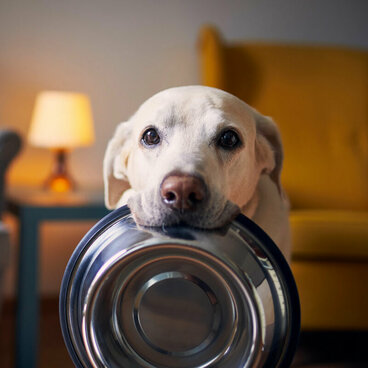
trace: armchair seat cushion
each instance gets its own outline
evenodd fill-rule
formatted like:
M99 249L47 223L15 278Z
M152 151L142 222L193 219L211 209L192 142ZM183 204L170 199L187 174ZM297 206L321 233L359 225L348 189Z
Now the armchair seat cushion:
M368 212L364 211L322 210L293 210L290 215L290 220L292 232L293 255L293 259L297 259L347 261L368 261Z
M368 320L367 316L368 300L365 290L368 283L368 212L333 210L296 210L291 212L290 218L293 241L292 268L298 288L302 309L302 329L326 329L355 330L368 329Z

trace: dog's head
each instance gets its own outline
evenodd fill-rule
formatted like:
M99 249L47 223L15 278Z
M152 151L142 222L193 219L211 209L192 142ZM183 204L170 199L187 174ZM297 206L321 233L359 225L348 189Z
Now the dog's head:
M199 86L189 86L169 89L161 92L148 99L128 121L120 124L108 145L105 156L104 165L105 201L108 208L115 208L127 203L131 210L138 224L148 226L170 225L183 222L193 226L205 228L217 228L229 222L237 213L248 205L254 195L260 175L269 174L279 188L282 154L280 137L275 124L242 101L229 93L214 88Z

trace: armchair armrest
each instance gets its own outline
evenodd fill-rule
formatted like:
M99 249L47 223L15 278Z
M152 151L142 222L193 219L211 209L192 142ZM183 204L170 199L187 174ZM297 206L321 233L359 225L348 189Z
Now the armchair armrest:
M20 150L21 146L21 139L19 135L15 132L10 130L5 129L1 129L0 132L0 217L4 209L5 203L4 193L5 183L5 177L6 171L10 163Z

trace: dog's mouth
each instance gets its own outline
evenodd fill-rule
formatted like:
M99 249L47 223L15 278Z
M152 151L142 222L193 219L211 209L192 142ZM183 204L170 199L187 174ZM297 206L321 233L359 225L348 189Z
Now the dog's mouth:
M188 210L171 208L163 204L161 200L156 200L151 196L147 196L149 200L142 195L137 194L128 199L128 205L137 224L141 226L152 227L164 227L181 225L204 229L216 229L224 227L234 219L240 212L240 208L235 204L230 201L218 198L201 206L198 206L194 209Z

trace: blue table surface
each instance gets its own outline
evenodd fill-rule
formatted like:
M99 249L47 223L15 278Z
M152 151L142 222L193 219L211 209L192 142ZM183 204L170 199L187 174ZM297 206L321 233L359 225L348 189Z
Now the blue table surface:
M12 186L8 188L6 195L7 201L11 208L14 207L35 207L39 208L62 207L85 207L94 206L104 208L104 196L102 188L81 188L75 191L63 193L57 193L48 191L38 187L24 186Z

